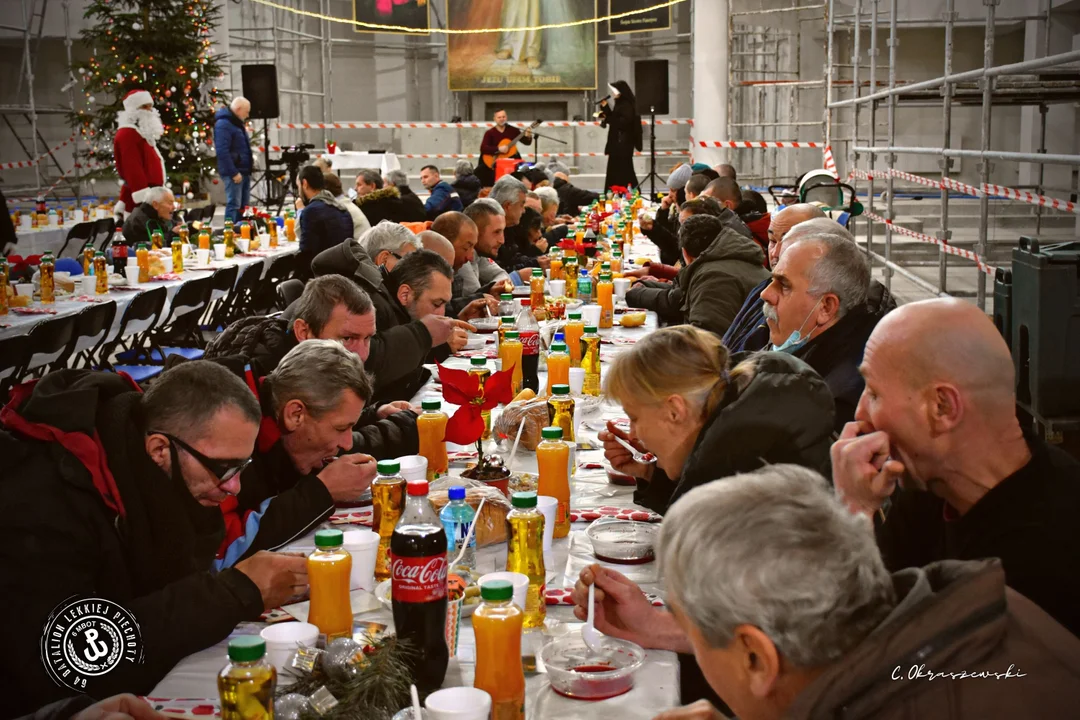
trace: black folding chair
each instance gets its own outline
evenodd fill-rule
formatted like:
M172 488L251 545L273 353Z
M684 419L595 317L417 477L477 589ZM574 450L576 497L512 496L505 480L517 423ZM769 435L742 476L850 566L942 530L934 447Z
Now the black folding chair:
M280 284L292 278L296 270L298 255L294 254L279 255L267 261L269 264L250 305L249 312L256 313L266 312L275 307L280 298L276 291Z
M83 222L75 225L69 230L65 239L64 243L56 256L58 258L62 257L72 239L79 241L76 245L76 251L74 256L77 256L87 241L93 243L95 235L94 230L95 222Z
M245 316L251 314L255 296L260 286L263 270L263 263L256 262L246 266L241 271L234 289L234 293L232 297L221 326L226 326L235 320Z
M211 288L206 311L204 312L202 330L215 331L224 328L223 322L233 294L237 279L239 267L234 264L216 271L211 277Z
M114 321L117 306L114 301L90 305L77 315L76 334L71 363L72 367L98 368L102 363L98 354L105 344ZM77 348L80 344L87 345L82 351Z
M29 359L29 339L27 335L23 334L0 339L0 402L6 403L11 388L22 382L26 369L26 365Z
M99 250L104 251L108 243L112 238L116 229L116 225L115 218L102 218L94 222L94 232L93 241Z
M41 377L48 372L65 367L74 346L76 334L77 315L66 315L41 321L32 327L27 335L29 343L28 356L25 377Z
M168 314L150 335L150 363L164 363L166 357L175 354L181 355L188 359L202 358L204 342L198 333L198 321L209 301L212 276L186 281L177 291L172 300Z
M167 296L167 289L162 286L141 292L135 296L124 311L116 336L107 342L100 351L101 366L106 370L127 372L137 382L143 382L161 373L161 366L131 365L114 364L111 359L120 350L130 354L137 361L145 357L149 337L160 318Z
M304 283L297 279L288 279L277 285L277 305L278 309L283 311L287 308L301 296L304 288Z

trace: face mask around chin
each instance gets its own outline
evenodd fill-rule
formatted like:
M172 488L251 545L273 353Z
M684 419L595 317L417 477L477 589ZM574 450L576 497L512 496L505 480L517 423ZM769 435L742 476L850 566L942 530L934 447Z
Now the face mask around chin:
M821 301L820 298L807 316L799 329L793 331L783 343L779 345L772 345L770 349L775 352L785 352L790 354L795 352L809 341L814 329L804 338L801 333L802 328L811 317L816 310Z

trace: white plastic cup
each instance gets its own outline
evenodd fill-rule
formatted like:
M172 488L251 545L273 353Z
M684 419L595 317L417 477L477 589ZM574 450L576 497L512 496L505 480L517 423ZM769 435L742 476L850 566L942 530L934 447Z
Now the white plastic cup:
M319 634L318 626L304 622L288 622L270 625L263 629L260 634L266 644L266 654L268 662L278 669L279 673L285 671L292 655L300 645L315 648Z
M400 473L407 481L414 480L426 480L427 474L427 466L428 462L426 457L419 455L402 456L396 459L400 466Z
M432 720L488 720L491 714L492 700L490 696L486 691L471 687L455 687L439 690L429 695L424 703L428 717Z
M20 296L28 297L32 298L34 286L33 283L16 283L15 286L16 294Z
M495 580L502 580L510 582L513 588L513 603L525 612L527 592L529 585L529 577L521 573L505 571L499 571L486 574L480 577L478 585L482 588L485 583Z
M173 265L171 253L165 255L161 257L163 268L165 273L173 273Z
M196 253L197 266L205 267L205 266L209 265L209 261L210 249L196 249L195 253Z
M565 296L566 282L565 280L550 280L548 283L551 296L556 298Z
M28 214L23 214L20 218L20 229L27 230L32 229L33 225L33 221L32 217Z
M556 498L548 496L537 496L537 510L544 516L543 549L545 568L550 571L554 564L554 559L552 553L552 548L553 534L555 527L558 502Z
M617 278L613 280L614 290L614 294L617 299L624 299L631 284L631 278Z
M81 293L85 295L94 295L96 290L96 276L88 274L84 274L81 278Z
M599 327L600 318L602 309L599 304L586 304L581 307L582 316L585 326Z
M221 261L226 260L226 247L224 243L215 243L213 247L215 258L216 260Z
M351 589L361 589L371 592L375 588L374 573L379 541L379 536L376 532L366 529L346 531L343 535L343 547L349 552L352 557L350 580Z
M569 368L569 383L571 395L577 396L581 396L583 392L583 385L586 373L585 368Z
M128 286L135 286L139 285L139 279L140 267L129 265L125 267L125 272L127 279Z
M236 238L235 240L238 251L242 253L248 253L250 246L250 240L242 238Z

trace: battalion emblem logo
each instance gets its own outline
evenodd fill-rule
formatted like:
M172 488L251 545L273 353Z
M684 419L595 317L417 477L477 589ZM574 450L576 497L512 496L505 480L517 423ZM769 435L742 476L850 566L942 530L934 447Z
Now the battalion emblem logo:
M58 684L80 692L85 692L90 679L105 675L114 670L123 662L138 663L142 661L142 641L139 627L132 613L116 603L105 599L72 597L57 606L44 625L41 643L41 658L50 676Z

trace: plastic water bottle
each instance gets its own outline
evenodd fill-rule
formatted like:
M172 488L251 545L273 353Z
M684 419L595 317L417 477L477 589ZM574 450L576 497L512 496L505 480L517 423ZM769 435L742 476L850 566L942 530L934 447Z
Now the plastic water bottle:
M440 519L447 537L447 550L448 560L452 562L460 551L461 545L469 531L475 518L475 510L465 501L466 491L463 486L451 486L448 491L449 502L444 506L440 513ZM476 539L475 532L469 540L468 548L456 566L450 568L450 573L458 573L467 572L473 575L475 568L475 557Z

